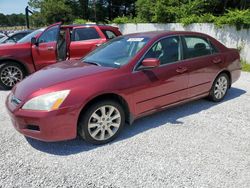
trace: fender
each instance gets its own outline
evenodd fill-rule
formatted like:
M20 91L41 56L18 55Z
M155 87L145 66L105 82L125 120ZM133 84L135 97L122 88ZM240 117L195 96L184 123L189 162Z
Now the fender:
M21 61L20 60L15 58L16 57L10 56L3 56L1 57L0 58L0 68L6 64L3 62L8 61L12 61L20 64L24 67L27 74L31 74L31 73L35 72L35 68L32 61L32 65L30 66L26 66L30 64L29 63Z
M102 91L104 92L99 92L95 94L95 95L90 98L88 98L85 102L80 105L81 106L80 109L82 109L78 112L78 116L79 118L80 114L82 111L86 106L87 105L97 98L104 95L116 95L116 96L121 98L126 104L125 104L127 107L128 112L127 116L129 117L126 117L126 121L131 125L135 119L133 106L132 104L131 106L132 102L130 98L120 94L117 93L119 92L111 91Z
M222 69L224 70L220 70L216 75L212 83L210 84L213 84L216 79L220 74L224 72L224 73L229 74L229 80L230 84L229 82L229 88L231 88L232 82L232 76L230 71L226 69ZM212 88L212 85L211 86Z

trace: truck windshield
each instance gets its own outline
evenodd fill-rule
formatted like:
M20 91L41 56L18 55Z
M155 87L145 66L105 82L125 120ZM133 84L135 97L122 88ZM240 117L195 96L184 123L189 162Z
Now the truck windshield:
M36 30L26 36L18 41L17 43L23 43L30 42L32 37L35 37L36 36L45 30L46 29L43 28Z
M145 37L123 36L122 37L118 37L105 44L104 44L92 52L84 58L82 60L83 62L88 63L95 64L101 66L113 67L117 68L122 66L128 64L131 59L135 57L138 52L146 45L150 38L146 37Z

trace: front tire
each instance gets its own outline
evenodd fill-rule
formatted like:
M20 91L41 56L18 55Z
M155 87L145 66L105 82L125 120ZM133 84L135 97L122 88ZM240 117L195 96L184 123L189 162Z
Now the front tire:
M118 102L110 100L106 100L98 102L97 102L93 104L83 113L81 115L78 126L78 132L83 139L90 143L95 144L104 144L109 142L116 138L122 129L125 123L125 115L124 111L122 107Z
M3 65L1 66L0 71L0 85L3 89L8 90L12 89L16 84L22 80L23 80L24 76L25 76L25 72L22 67L18 64L13 62L7 62Z
M228 90L230 83L230 81L228 75L224 73L221 73L215 80L210 91L209 98L211 100L215 102L219 102L223 100Z

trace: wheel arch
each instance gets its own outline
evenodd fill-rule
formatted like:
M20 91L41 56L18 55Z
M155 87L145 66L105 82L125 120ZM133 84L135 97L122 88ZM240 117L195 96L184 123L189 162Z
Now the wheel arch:
M5 64L5 62L12 62L16 63L22 67L25 72L25 76L26 76L30 73L29 70L25 64L15 59L9 58L1 58L0 61L0 67L4 65L2 64Z
M232 82L232 77L230 71L226 70L223 70L219 72L216 76L213 82L214 84L214 82L219 75L223 73L224 73L228 76L229 80L229 88L231 88Z
M99 101L106 100L106 99L111 100L113 100L117 102L124 108L125 116L125 121L130 124L132 124L133 120L134 120L130 110L129 105L125 99L120 95L113 93L103 93L105 94L101 94L97 96L96 96L87 102L81 110L79 114L78 121L76 122L79 122L81 116L86 110L87 109L93 104Z

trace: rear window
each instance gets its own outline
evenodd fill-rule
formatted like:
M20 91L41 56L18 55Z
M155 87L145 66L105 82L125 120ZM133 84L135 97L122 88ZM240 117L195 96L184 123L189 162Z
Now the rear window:
M117 36L113 31L109 30L102 30L102 31L107 39L112 39L116 37Z
M99 39L100 37L98 33L95 28L77 28L79 29L74 29L72 35L72 41L81 41L86 40Z

